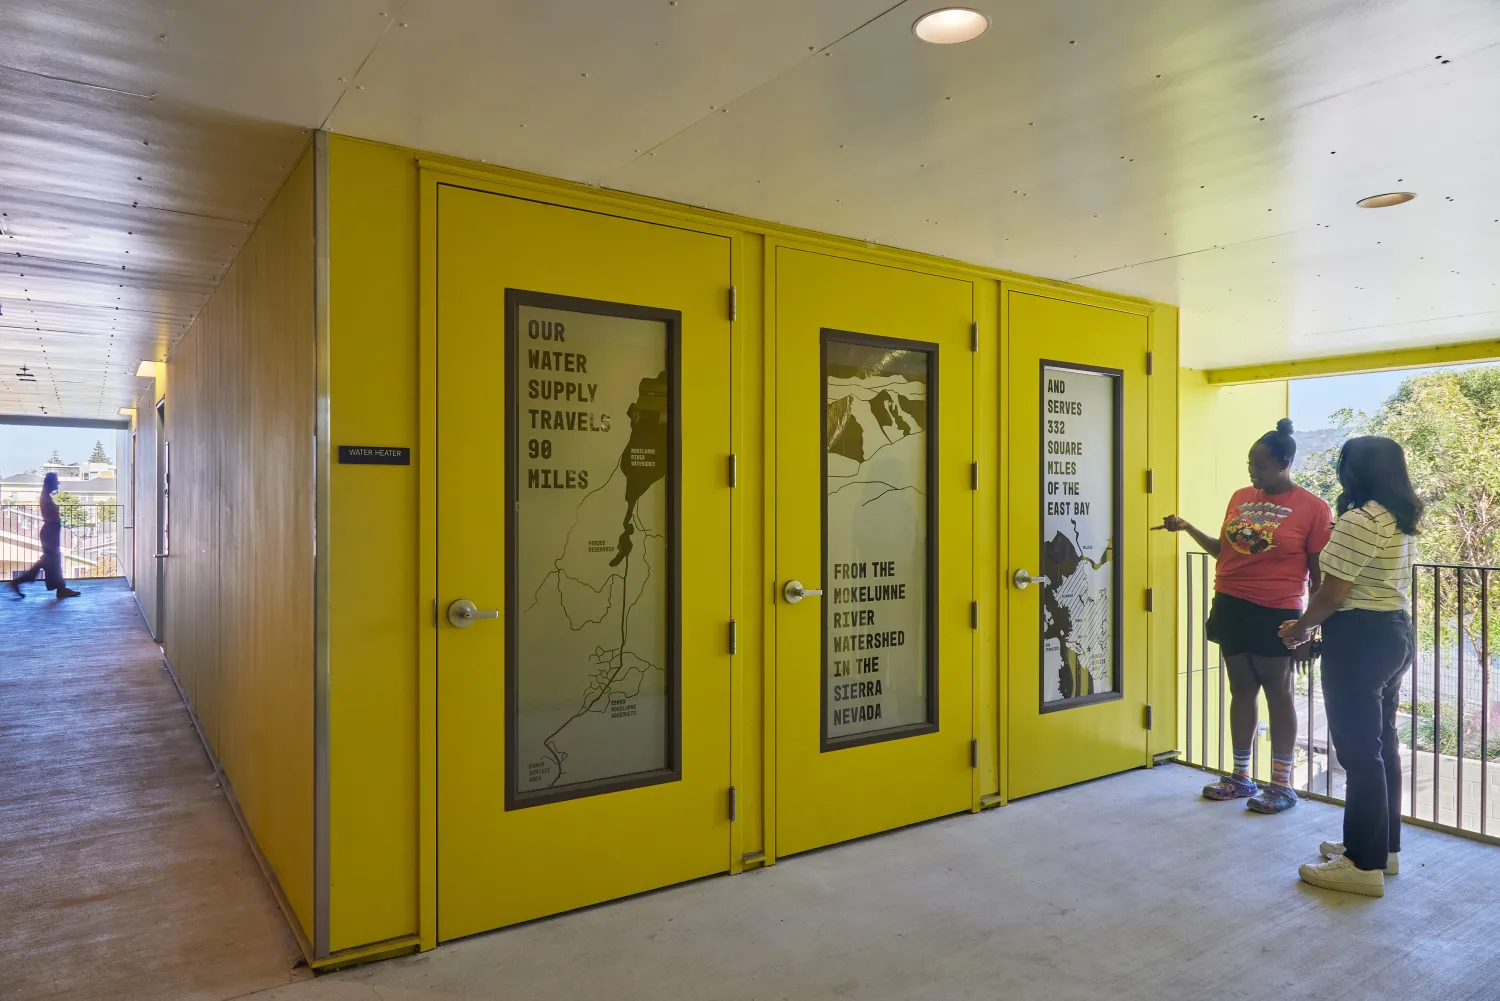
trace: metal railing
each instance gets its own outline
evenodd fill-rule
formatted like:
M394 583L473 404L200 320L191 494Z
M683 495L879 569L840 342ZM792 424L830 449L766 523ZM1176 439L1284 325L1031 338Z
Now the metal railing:
M121 576L121 505L114 503L84 503L65 498L59 505L62 522L61 541L64 575L66 579L104 578ZM43 519L38 503L0 503L0 580L10 580L16 574L28 568L41 557L40 535Z
M1397 721L1404 777L1401 808L1404 817L1423 824L1481 836L1500 834L1500 736L1492 738L1500 723L1500 707L1493 698L1498 679L1489 641L1495 567L1425 563L1413 566L1410 597L1414 634L1411 668L1403 679ZM1179 742L1185 762L1217 773L1232 770L1228 724L1228 685L1223 659L1206 636L1204 626L1212 594L1210 558L1197 551L1186 555L1184 652L1179 669ZM1294 789L1342 803L1345 776L1329 739L1323 708L1320 659L1308 654L1297 663L1296 690L1299 724L1293 776ZM1252 773L1258 782L1270 777L1267 715L1262 695L1260 726L1253 746Z

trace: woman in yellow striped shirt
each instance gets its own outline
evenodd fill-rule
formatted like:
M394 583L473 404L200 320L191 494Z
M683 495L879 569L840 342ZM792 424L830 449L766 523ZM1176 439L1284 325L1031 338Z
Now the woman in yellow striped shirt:
M1280 633L1289 648L1305 643L1319 624L1323 628L1322 679L1330 735L1347 777L1343 841L1324 841L1320 848L1328 861L1301 866L1300 877L1312 885L1377 897L1384 895L1384 876L1397 873L1402 782L1395 715L1403 678L1413 659L1413 633L1408 608L1413 543L1424 506L1410 484L1404 452L1398 443L1382 436L1352 437L1342 448L1338 469L1342 490L1336 505L1338 518L1321 558L1322 584L1300 618L1283 623Z

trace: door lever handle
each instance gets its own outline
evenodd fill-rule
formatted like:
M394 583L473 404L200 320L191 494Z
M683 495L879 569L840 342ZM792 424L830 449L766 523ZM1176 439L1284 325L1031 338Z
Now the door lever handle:
M1031 576L1025 569L1017 569L1013 577L1013 583L1016 588L1023 590L1033 583L1047 585L1051 584L1050 578L1043 576Z
M806 588L798 581L794 579L788 581L783 590L784 599L789 603L795 604L805 597L814 597L823 596L823 590Z
M467 599L458 599L451 603L447 613L450 624L457 628L466 628L475 621L483 619L498 619L500 614L498 610L479 610L473 602Z

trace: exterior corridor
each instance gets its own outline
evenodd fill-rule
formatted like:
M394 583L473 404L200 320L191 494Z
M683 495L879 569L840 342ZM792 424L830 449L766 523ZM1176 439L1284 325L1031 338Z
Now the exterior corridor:
M607 998L611 1001L998 1001L1198 1001L1202 999L1402 999L1406 1001L1494 1001L1500 981L1500 915L1493 903L1500 876L1500 850L1414 826L1405 831L1401 871L1380 901L1317 890L1297 881L1296 865L1314 857L1320 839L1338 834L1342 810L1311 800L1276 818L1249 814L1240 804L1211 804L1197 797L1206 775L1175 765L1125 774L1026 799L977 816L963 815L791 858L744 877L711 879L446 945L430 953L367 966L255 995L253 1001L525 1001Z
M0 940L0 999L84 1001L219 1001L306 976L295 942L251 853L124 580L81 582L82 597L58 602L37 583L24 601L0 594Z

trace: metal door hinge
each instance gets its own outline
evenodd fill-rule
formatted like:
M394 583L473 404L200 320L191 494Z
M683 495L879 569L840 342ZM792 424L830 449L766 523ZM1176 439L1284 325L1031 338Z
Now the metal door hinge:
M737 822L737 787L731 786L728 791L728 812L730 822Z
M737 454L731 453L728 457L728 485L731 489L737 487Z
M979 487L979 465L976 461L971 464L971 490L977 491Z
M1149 351L1146 354L1146 374L1149 376L1153 374L1153 352Z
M979 744L976 738L971 741L971 755L970 753L971 768L976 770L979 766Z
M730 655L737 655L737 620L732 619L729 621L728 638L728 651Z
M737 320L737 287L733 285L729 286L728 301L728 317L731 322Z
M1153 711L1152 706L1148 704L1145 706L1144 721L1145 729L1149 731L1153 729Z
M1147 587L1145 593L1145 609L1148 613L1154 611L1154 589L1151 587Z
M979 347L979 326L977 321L971 322L971 352L977 352Z
M1154 493L1154 470L1148 468L1145 473L1146 492L1149 494Z
M979 629L979 604L977 600L971 602L971 629Z

